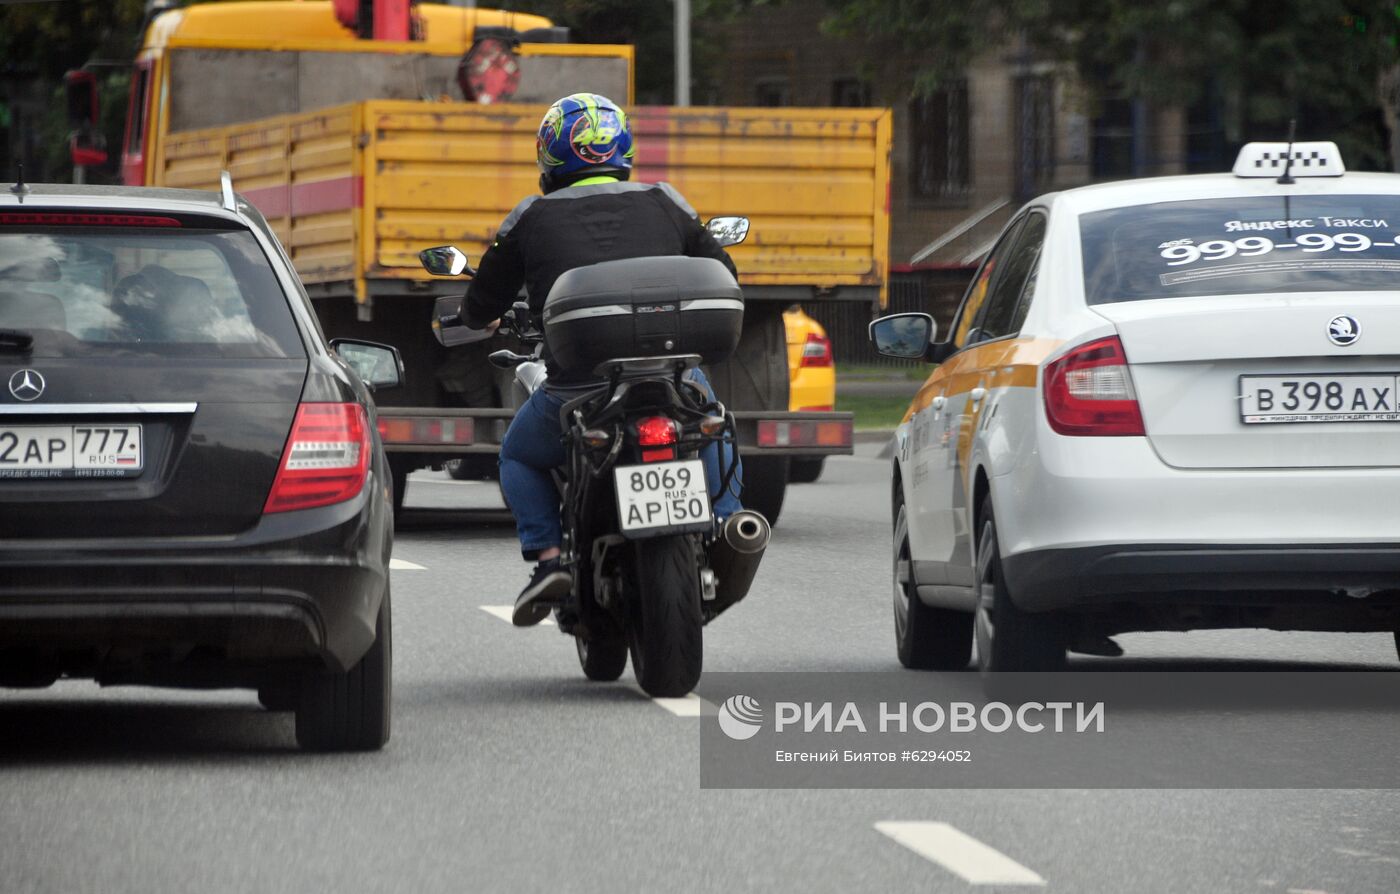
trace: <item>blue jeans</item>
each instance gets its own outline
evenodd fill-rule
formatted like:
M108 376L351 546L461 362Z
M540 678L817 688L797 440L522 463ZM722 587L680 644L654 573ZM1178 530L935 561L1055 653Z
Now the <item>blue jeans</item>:
M539 552L562 544L560 499L550 472L566 463L566 455L558 413L565 399L542 388L536 391L516 414L503 441L499 459L501 489L515 517L522 553L527 561L536 558ZM723 473L733 453L732 445L710 442L700 451L716 517L727 518L742 508L738 496L741 489L741 469L737 469L727 492L718 493ZM713 399L715 393L703 373L698 368L689 374Z

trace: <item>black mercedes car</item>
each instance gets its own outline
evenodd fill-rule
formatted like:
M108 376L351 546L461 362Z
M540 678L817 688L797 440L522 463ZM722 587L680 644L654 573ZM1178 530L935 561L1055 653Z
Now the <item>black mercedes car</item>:
M0 185L0 686L47 686L60 677L92 678L103 684L255 688L271 710L295 710L298 744L312 750L377 750L389 737L391 694L389 563L393 537L391 480L378 433L370 389L398 386L403 366L394 348L365 342L326 342L295 271L265 221L225 183L223 192L42 185Z

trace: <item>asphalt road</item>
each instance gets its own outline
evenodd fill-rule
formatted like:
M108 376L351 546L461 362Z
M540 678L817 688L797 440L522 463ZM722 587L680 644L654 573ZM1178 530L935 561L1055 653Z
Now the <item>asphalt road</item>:
M0 695L0 889L6 892L441 891L1012 891L1038 886L1065 892L1394 892L1400 889L1400 792L1363 790L975 790L700 790L696 702L654 703L630 684L589 684L579 673L571 644L550 627L519 631L485 608L508 606L526 576L494 487L419 473L406 494L410 512L399 533L394 577L395 729L388 748L372 756L305 756L294 751L291 715L264 713L251 694L98 688L84 681ZM706 670L890 671L896 669L888 601L887 469L866 444L862 456L831 460L820 483L794 488L752 596L706 631ZM1122 637L1131 657L1152 668L1173 669L1223 658L1391 669L1397 660L1390 637L1227 632Z

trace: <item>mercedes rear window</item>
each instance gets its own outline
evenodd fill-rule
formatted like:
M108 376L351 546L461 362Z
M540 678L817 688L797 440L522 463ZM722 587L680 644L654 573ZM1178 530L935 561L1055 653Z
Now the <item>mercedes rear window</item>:
M1370 195L1254 197L1187 201L1134 206L1081 215L1080 224L1086 296L1089 305L1177 297L1309 291L1387 291L1400 289L1400 196Z
M58 357L97 354L129 354L239 358L286 358L306 355L291 310L269 262L250 231L182 226L170 218L91 215L101 226L44 226L50 218L82 217L78 215L32 215L41 224L17 223L21 216L0 216L0 327L33 335L32 357Z

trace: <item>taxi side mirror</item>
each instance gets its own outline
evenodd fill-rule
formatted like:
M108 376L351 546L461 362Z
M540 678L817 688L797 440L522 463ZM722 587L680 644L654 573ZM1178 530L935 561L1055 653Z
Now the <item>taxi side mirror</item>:
M937 329L936 323L928 313L902 313L879 318L869 323L869 337L877 351L882 354L902 359L921 360L929 359L929 355Z

